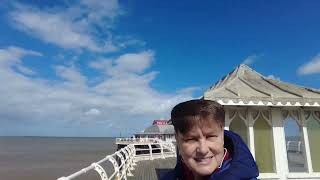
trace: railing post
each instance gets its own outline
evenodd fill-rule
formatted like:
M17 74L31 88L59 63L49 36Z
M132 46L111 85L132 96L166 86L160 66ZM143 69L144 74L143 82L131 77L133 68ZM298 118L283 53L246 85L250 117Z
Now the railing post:
M152 147L150 143L148 144L149 150L150 155L149 153L150 157L149 155L150 160L153 160L152 149Z
M101 166L97 163L92 163L92 166L94 166L94 170L100 175L101 179L102 180L108 180L108 177L106 171L101 167L103 166Z
M132 166L136 166L137 164L136 163L136 159L135 158L136 154L135 145L134 144L130 147L132 147L132 155L133 153L132 162Z
M133 161L134 155L133 154L132 145L131 144L127 146L128 148L127 149L129 157L128 162L129 160L129 168L130 170L134 170L135 168L133 166Z
M111 162L113 166L115 171L117 174L115 179L120 179L120 175L118 163L116 162L115 158L111 156L107 156L107 159Z
M168 145L170 145L171 149L174 154L174 157L177 157L176 147L172 142Z
M289 150L291 141L288 141L287 144L287 152Z
M124 167L125 165L126 174L129 176L133 176L133 175L130 170L130 162L129 155L127 151L128 146L127 146L124 148L120 150L125 154L125 163Z
M120 159L121 163L119 167L119 170L121 170L120 179L124 178L126 180L127 179L126 175L126 171L124 165L125 167L125 162L123 156L120 151L117 151L116 153L117 155Z
M164 159L165 159L163 148L163 145L160 141L159 146L160 144L161 154L161 158Z

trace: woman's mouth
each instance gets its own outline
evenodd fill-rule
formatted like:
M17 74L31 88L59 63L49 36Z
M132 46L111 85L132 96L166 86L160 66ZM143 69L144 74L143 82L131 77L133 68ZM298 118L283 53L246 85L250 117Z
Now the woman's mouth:
M198 158L194 158L197 163L203 165L205 165L210 164L211 160L212 160L213 156L209 156L209 157Z

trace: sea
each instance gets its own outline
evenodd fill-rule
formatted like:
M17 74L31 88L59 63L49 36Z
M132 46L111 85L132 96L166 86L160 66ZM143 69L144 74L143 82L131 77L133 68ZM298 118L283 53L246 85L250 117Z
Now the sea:
M89 138L77 137L73 138L69 137L0 137L0 180L55 180L63 176L67 176L88 166L92 163L100 160L106 156L115 152L116 151L115 138ZM92 170L92 173L79 179L99 179L99 175Z

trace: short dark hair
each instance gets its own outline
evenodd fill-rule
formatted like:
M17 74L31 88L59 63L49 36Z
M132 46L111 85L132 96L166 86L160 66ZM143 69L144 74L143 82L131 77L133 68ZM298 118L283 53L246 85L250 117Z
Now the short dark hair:
M213 121L215 122L222 127L224 127L225 121L225 112L223 106L218 103L214 101L201 99L193 99L195 100L190 100L179 104L174 107L171 112L171 120L175 130L175 132L179 132L183 134L184 134L190 130L195 126L193 125L200 125L204 122Z

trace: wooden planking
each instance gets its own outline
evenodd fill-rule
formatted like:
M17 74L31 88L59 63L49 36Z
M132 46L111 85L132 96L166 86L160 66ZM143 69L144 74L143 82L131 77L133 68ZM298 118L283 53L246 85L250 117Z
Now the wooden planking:
M164 173L165 175L167 171L174 168L176 163L176 158L175 158L171 157L173 158L160 159L141 161L137 162L137 166L135 166L135 170L133 171L132 172L134 176L132 177L128 177L128 180L157 180L158 178L157 174L161 177Z

